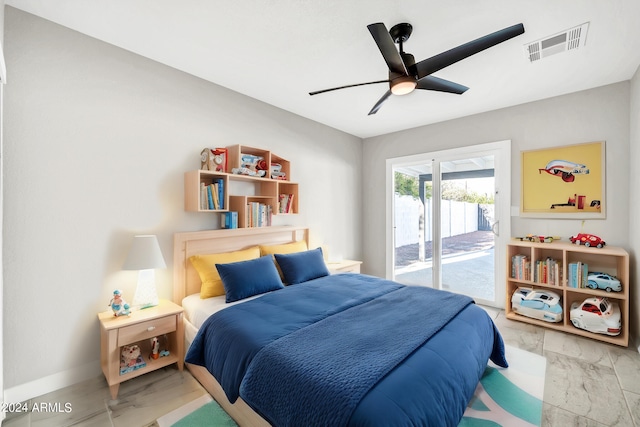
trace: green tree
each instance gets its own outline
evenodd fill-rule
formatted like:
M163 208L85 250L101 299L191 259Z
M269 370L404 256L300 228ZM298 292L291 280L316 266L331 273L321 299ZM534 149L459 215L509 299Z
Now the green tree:
M395 193L402 195L409 195L415 198L419 198L418 179L415 177L411 176L398 172L394 172L395 188Z
M471 203L486 204L494 204L494 194L481 194L474 191L468 191L462 183L454 181L442 181L442 198L446 200L451 200Z
M395 193L402 195L409 195L415 198L419 198L419 179L416 177L404 174L399 172L394 172L395 188ZM431 182L426 182L424 191L425 195L425 199L430 199L432 192L432 187Z

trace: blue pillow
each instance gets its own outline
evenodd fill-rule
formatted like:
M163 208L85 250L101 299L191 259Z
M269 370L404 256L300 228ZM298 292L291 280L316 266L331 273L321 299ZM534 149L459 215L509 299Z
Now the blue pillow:
M312 250L288 254L273 254L283 274L284 282L288 284L297 284L321 277L329 275L329 272L324 261L321 247Z
M267 292L280 289L284 287L271 256L265 256L255 259L224 264L215 264L221 278L226 294L225 302L229 303Z

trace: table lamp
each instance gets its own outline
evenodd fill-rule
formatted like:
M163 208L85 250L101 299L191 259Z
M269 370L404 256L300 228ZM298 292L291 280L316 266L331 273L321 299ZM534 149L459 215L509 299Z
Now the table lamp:
M135 235L127 257L123 266L123 270L138 270L138 281L136 290L132 304L133 307L142 309L158 305L158 297L155 282L155 269L166 267L157 239L156 235Z

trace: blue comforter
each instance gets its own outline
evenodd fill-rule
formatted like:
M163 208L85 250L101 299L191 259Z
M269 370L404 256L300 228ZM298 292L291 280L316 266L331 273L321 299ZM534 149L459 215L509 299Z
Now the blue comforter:
M186 362L205 366L217 378L231 402L235 401L239 395L263 417L278 426L343 425L457 425L490 356L498 364L505 366L502 341L490 318L467 297L427 288L401 286L397 283L362 275L335 275L292 286L212 315L201 328L187 355Z

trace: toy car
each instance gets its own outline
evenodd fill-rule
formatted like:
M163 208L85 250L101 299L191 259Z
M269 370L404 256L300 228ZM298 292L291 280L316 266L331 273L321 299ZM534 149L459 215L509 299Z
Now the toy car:
M538 169L540 174L543 171L555 176L559 176L566 182L573 182L575 178L574 174L589 174L589 170L586 165L563 160L552 160L547 164L545 168Z
M554 241L554 239L561 239L558 237L529 234L523 237L517 237L513 238L522 241L538 242L545 243L550 243Z
M605 273L595 272L589 272L587 279L587 286L592 289L603 289L610 293L612 291L619 292L623 289L622 288L620 281L615 277Z
M583 244L587 247L594 246L598 248L601 248L607 244L600 237L593 235L584 233L580 233L576 235L569 238L571 242L579 245Z
M511 301L513 311L517 313L525 316L550 322L558 322L562 321L562 307L560 303L560 296L554 292L545 290L534 290L530 288L518 287L512 296Z
M620 334L621 330L621 316L619 307L617 303L610 302L607 298L595 297L585 299L582 303L576 301L571 305L570 316L570 320L575 327L586 330L591 332L615 336Z

